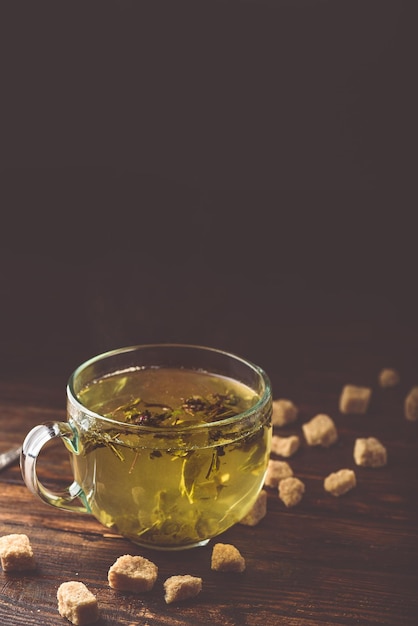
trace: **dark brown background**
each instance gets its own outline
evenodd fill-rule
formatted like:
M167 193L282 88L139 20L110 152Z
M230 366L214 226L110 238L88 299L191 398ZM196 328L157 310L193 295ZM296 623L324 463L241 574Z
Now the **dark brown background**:
M76 4L63 10L54 3L14 3L1 7L5 47L2 93L1 198L1 369L37 368L67 374L81 360L99 351L125 344L152 341L184 341L206 343L238 351L270 368L276 367L282 338L289 338L288 325L296 329L291 351L297 354L300 330L312 324L331 324L346 320L375 323L376 318L415 324L416 304L415 170L416 122L414 91L415 43L413 2L304 0L271 2L124 2Z

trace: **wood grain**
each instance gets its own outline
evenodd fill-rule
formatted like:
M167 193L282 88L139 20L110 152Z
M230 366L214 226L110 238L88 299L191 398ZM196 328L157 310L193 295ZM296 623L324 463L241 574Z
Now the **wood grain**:
M280 371L271 374L277 397L292 397L301 409L297 423L280 430L280 434L301 434L301 425L319 411L329 413L335 420L340 437L330 449L309 448L302 438L301 448L288 462L307 487L301 504L287 510L273 489L268 490L268 514L255 528L237 525L223 534L218 540L236 545L246 558L247 568L242 575L221 574L210 570L211 542L208 546L175 554L144 549L108 532L90 516L60 511L44 504L26 490L17 464L0 474L0 535L25 531L31 540L39 567L31 574L7 574L0 570L0 623L6 626L56 625L61 620L57 612L56 591L60 583L71 579L82 580L98 597L101 624L146 624L150 626L211 624L261 626L283 624L294 626L315 626L325 624L416 625L418 617L418 424L406 421L403 414L403 399L417 372L414 368L415 337L406 344L400 360L401 382L397 388L383 390L377 386L377 373L384 364L378 346L373 352L370 335L363 348L345 358L354 335L324 331L305 344L303 360L294 375L280 382ZM0 382L2 449L20 441L35 423L51 419L65 419L64 391L61 380L50 376L40 380ZM139 596L114 592L107 584L107 570L117 557L124 553L143 554L159 566L159 578L153 591ZM197 598L182 604L165 605L162 583L170 575L188 573L203 577L203 590ZM388 448L388 466L377 469L355 467L352 447L357 436L378 436ZM373 386L372 401L367 415L349 416L339 413L338 400L342 385L349 381ZM45 483L61 487L69 483L70 471L67 454L59 441L43 453L39 466ZM324 476L345 466L356 470L357 487L338 499L323 490ZM359 346L366 335L359 328L352 330ZM395 365L399 344L391 362ZM316 350L320 338L322 350Z

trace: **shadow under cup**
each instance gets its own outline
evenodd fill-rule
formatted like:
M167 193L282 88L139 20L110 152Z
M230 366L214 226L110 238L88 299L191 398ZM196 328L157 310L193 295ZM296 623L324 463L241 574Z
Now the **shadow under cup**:
M206 347L170 344L127 347L100 355L84 363L72 374L67 387L67 422L46 423L34 428L25 439L22 455L22 474L29 489L48 503L60 508L93 514L104 526L140 545L156 549L175 550L203 545L242 519L252 507L263 484L270 452L272 399L269 379L261 368L235 355ZM36 458L45 442L54 437L61 437L70 455L75 480L64 495L53 494L42 485L36 476Z

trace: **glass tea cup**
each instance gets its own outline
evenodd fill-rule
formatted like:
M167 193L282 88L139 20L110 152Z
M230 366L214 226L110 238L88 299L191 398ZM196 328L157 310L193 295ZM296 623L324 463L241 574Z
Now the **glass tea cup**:
M67 422L53 421L35 426L25 437L21 457L22 476L29 490L47 503L61 509L91 514L106 527L139 545L155 549L176 550L203 545L242 519L253 505L263 485L270 452L272 399L270 380L262 369L249 361L221 350L200 346L172 344L156 344L125 347L96 356L78 367L70 377L67 387ZM74 480L62 494L55 493L43 485L37 474L37 458L45 444L55 438L61 438L69 454Z

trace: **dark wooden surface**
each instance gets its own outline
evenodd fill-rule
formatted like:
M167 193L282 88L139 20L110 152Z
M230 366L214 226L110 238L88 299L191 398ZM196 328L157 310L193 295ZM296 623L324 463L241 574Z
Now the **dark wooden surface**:
M267 516L254 528L235 526L218 539L236 545L245 557L248 569L241 575L220 574L210 571L210 546L179 553L152 552L109 534L92 518L56 510L31 495L23 484L18 465L0 473L0 535L22 531L30 536L39 568L31 574L7 574L0 570L0 622L6 626L62 623L57 612L56 589L61 582L72 579L83 580L99 599L101 624L190 624L298 625L337 624L415 625L418 618L418 504L418 423L410 423L403 416L403 399L412 384L418 382L417 355L418 336L399 328L371 328L358 324L340 328L318 328L313 337L305 333L297 367L282 376L286 363L270 370L276 397L291 397L301 408L298 422L284 432L301 433L301 424L318 412L327 412L335 419L340 441L330 449L312 449L304 445L289 461L295 472L306 483L306 495L296 508L286 509L273 490L269 491ZM37 379L36 372L24 380L17 377L0 381L1 450L20 442L30 427L44 420L65 419L64 390L61 379L51 374ZM107 570L117 557L125 553L140 554L152 559L159 566L159 578L152 592L142 595L120 594L107 587ZM169 575L188 573L203 577L203 591L196 599L181 604L165 605L162 584ZM378 469L356 468L351 454L355 437L372 435L381 439L388 449L388 466ZM338 412L338 397L343 384L350 382L374 387L369 412L363 416L345 416ZM45 452L39 464L45 482L53 486L65 486L69 472L65 451L58 443ZM359 485L348 494L337 499L325 493L322 485L325 475L343 467L355 468ZM377 374L382 366L397 366L402 378L398 388L382 390L377 386ZM282 362L290 356L292 342L274 350L274 360Z

